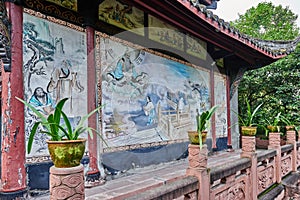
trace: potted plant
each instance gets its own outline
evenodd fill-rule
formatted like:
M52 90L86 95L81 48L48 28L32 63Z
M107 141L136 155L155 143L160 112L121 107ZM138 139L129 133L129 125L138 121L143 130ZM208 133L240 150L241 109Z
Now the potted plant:
M192 144L199 144L201 149L203 144L206 141L207 131L208 128L210 123L210 120L212 116L218 107L216 104L215 106L214 106L208 110L203 112L200 114L198 113L196 117L197 127L197 131L188 131L188 133L189 139Z
M259 110L262 105L262 103L260 104L252 111L250 104L248 100L246 100L247 110L247 112L245 118L244 118L240 115L237 112L236 114L238 115L239 121L241 128L241 132L243 136L253 136L256 134L257 128L254 123L253 120L255 116Z
M279 123L280 122L282 117L281 118L281 113L279 112L274 118L272 122L271 121L266 119L267 123L267 125L266 126L268 131L271 132L280 132L280 128Z
M50 138L47 142L50 156L55 166L61 168L74 167L79 165L85 150L85 146L86 138L80 138L81 134L88 132L91 138L93 137L93 131L98 133L95 129L92 128L85 125L86 120L92 115L98 111L102 106L98 107L89 113L85 116L83 116L77 126L73 128L68 117L63 110L63 107L68 98L65 98L59 101L56 106L53 113L46 117L42 112L38 110L33 106L20 98L16 97L16 99L20 101L25 105L31 109L37 116L39 120L35 122L33 128L31 129L28 141L27 148L28 153L30 153L32 148L34 137L40 125L43 127L41 133L47 134ZM98 135L103 139L99 133Z
M281 120L284 124L285 122L286 131L294 131L295 129L295 122L291 120L290 120L286 117L282 115L281 116Z

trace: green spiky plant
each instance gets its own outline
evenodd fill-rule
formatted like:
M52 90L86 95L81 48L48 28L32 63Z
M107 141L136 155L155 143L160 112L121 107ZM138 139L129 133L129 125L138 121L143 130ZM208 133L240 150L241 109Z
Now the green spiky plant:
M17 97L15 98L24 104L24 105L28 107L36 114L39 119L34 125L30 132L27 147L27 152L30 153L32 148L34 137L40 124L45 128L41 133L47 134L51 139L49 140L56 141L60 141L64 139L69 140L77 140L80 135L86 132L88 132L91 138L93 138L93 131L98 134L103 141L107 145L105 141L101 135L94 128L86 126L85 123L87 119L102 108L103 106L98 107L86 115L82 117L77 126L73 129L71 125L70 121L65 113L62 109L64 105L68 98L61 99L57 104L54 110L54 113L51 113L47 118L43 113L39 111L33 106L27 102ZM63 121L60 119L63 118Z
M252 109L248 100L248 99L245 100L247 108L246 111L246 115L244 116L239 114L233 110L232 110L238 117L238 122L235 124L239 124L241 126L242 130L242 135L255 135L256 133L256 127L253 125L257 125L254 122L254 118L258 112L260 108L263 104L263 103L260 104L252 110Z
M216 105L212 107L207 111L202 112L201 114L196 116L197 124L197 130L199 137L199 141L200 149L202 149L202 132L208 129L210 123L209 123L212 116L218 107L217 105Z
M259 104L253 111L253 113L249 102L246 98L247 112L247 113L244 119L241 115L238 115L239 121L243 127L244 126L250 127L254 125L255 125L253 121L254 118L257 113L262 105L263 105L263 103Z

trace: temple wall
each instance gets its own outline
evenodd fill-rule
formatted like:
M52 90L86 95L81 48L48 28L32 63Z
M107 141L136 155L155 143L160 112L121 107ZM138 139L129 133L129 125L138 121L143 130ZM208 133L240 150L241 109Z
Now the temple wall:
M135 166L145 166L187 157L188 130L196 130L196 119L197 109L200 113L215 105L219 106L215 116L214 122L210 124L207 143L209 149L221 150L227 148L227 116L226 75L216 69L211 72L211 59L206 50L206 44L189 36L185 36L189 48L184 52L179 53L182 60L153 50L156 46L149 46L143 47L123 39L100 32L95 32L95 52L97 79L95 86L98 90L98 103L104 105L100 113L99 128L108 146L101 142L99 151L103 166L110 171L123 171ZM24 14L23 29L24 58L23 63L25 100L33 104L38 104L35 98L37 88L50 99L47 105L39 105L46 115L61 98L68 97L69 101L66 110L75 125L83 115L87 114L87 99L89 95L87 91L87 50L85 29L65 22L33 12ZM34 182L43 182L44 177L48 177L47 172L41 172L42 178L32 173L35 165L42 162L49 161L46 143L47 137L43 134L36 134L35 143L32 153L27 155L27 161L30 165L29 170L30 186L35 187ZM25 110L25 120L26 140L36 117L29 110ZM188 62L193 53L201 60L200 65L193 65ZM154 29L149 29L152 39L159 41ZM160 46L164 51L175 54L168 46ZM174 38L167 43L163 41L164 45L172 46L176 43ZM164 26L160 31L172 31L171 27ZM50 163L46 162L44 167L49 169ZM152 23L158 23L155 18ZM84 162L89 162L87 157Z

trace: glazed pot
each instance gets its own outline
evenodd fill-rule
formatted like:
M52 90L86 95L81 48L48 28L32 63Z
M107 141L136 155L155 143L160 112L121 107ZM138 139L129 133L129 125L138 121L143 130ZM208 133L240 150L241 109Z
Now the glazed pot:
M268 125L267 128L270 132L280 132L280 126L278 126Z
M241 128L241 132L243 136L255 136L257 131L257 127L252 127L248 126L250 127L246 126L242 126Z
M53 141L49 140L47 141L48 145L48 148L50 155L55 167L62 168L67 168L72 167L79 166L85 150L85 147L86 139L80 139L76 140L71 140Z
M197 131L188 131L188 135L190 143L193 144L198 144L199 146L199 135ZM207 131L203 131L202 133L201 131L202 139L202 144L206 142L207 135Z
M290 126L286 126L286 130L289 131L294 131L295 130L295 126L291 125Z

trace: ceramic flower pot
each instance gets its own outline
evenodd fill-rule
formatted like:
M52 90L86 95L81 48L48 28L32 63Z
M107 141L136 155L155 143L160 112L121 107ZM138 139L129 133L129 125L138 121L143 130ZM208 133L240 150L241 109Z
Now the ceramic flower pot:
M276 126L268 125L267 128L270 132L280 132L280 126Z
M241 132L243 136L255 136L257 131L257 127L252 127L242 126L241 128Z
M289 131L294 131L295 130L295 126L291 125L290 126L286 126L286 130Z
M188 131L188 134L189 140L191 144L195 144L199 145L199 135L197 131ZM207 131L204 131L201 133L202 137L202 144L206 142L207 135Z
M48 148L50 155L55 167L61 168L65 168L74 167L80 165L80 162L83 156L85 149L85 147L86 139L80 139L76 140L72 140L54 141L49 140L47 141L48 145Z

